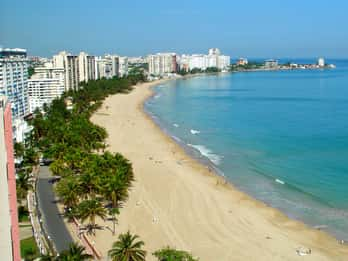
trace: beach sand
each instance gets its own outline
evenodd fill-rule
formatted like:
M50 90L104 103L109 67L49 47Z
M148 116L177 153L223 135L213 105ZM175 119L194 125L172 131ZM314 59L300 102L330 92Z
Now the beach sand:
M98 250L106 256L118 234L128 230L138 235L145 243L145 250L148 251L147 260L155 260L151 253L158 249L167 245L189 251L202 261L249 260L348 260L348 248L338 243L336 239L325 233L308 227L300 222L289 219L279 211L264 204L239 191L230 184L225 184L224 180L211 172L206 167L188 156L183 149L162 132L143 111L143 102L152 94L151 87L160 82L139 84L131 93L114 95L107 98L100 109L92 117L93 122L106 128L109 135L107 141L110 152L120 152L132 162L136 179L131 189L129 198L121 210L115 236L108 230L99 230L93 239ZM295 251L300 248L311 249L311 254L301 257ZM112 229L112 223L99 220L98 225L107 225Z

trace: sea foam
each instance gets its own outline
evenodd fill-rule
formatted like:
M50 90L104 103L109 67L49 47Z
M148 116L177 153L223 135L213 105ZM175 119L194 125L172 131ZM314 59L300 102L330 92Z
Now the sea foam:
M209 149L203 145L199 145L187 144L189 146L195 149L200 152L201 155L208 158L210 161L217 165L219 165L223 157L214 153Z
M197 130L192 129L190 130L191 134L196 135L194 134L199 134L200 132L201 131Z

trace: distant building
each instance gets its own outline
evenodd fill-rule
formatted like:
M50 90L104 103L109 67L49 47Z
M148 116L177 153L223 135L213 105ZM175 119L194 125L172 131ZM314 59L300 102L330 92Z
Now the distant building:
M64 68L53 67L54 64L46 63L44 67L36 67L34 75L28 81L28 90L29 110L31 113L35 111L36 107L42 110L44 104L49 105L52 101L52 100L61 96L65 90L65 73Z
M150 75L161 76L166 75L164 74L176 73L177 71L177 57L175 53L156 53L158 54L150 55L148 56L149 72Z
M87 82L90 80L94 80L95 78L95 57L93 56L91 56L84 52L81 52L78 57L79 69L79 73L78 78L79 76L79 82Z
M248 64L248 59L244 58L239 58L236 63L238 65L239 65L243 66Z
M324 67L325 65L325 59L323 58L319 58L318 61L318 66L320 67Z
M128 57L123 57L116 55L106 55L103 57L96 57L96 77L97 79L104 78L110 79L114 77L120 77L127 76L128 74Z
M27 87L28 73L28 60L27 55L25 49L16 49L0 48L0 95L4 95L7 96L11 103L12 113L13 118L22 118L29 113L28 101Z
M112 77L117 76L119 76L120 68L120 59L120 58L121 57L113 55L115 56L110 56L112 72ZM121 62L125 62L123 61L121 61Z
M20 245L18 219L17 206L16 185L13 143L12 131L11 106L6 97L0 95L0 206L0 227L1 235L0 246L1 260L8 261L21 261L20 250Z
M65 90L71 90L69 89L77 90L79 86L79 63L78 56L77 56L63 51L58 54L53 56L53 66L55 67L62 68L63 66L65 73Z
M142 64L147 63L146 58L139 56L141 57L128 57L128 63L131 64Z
M217 48L210 48L208 52L209 55L215 55L219 56L221 53L219 49Z
M216 48L212 48L208 50L208 55L204 54L183 55L180 57L178 57L178 62L180 69L180 70L184 70L189 71L193 69L198 69L205 70L210 67L215 67L219 69L220 70L225 70L230 64L230 56L221 55L220 49Z
M113 77L112 60L110 59L104 58L100 56L98 57L96 57L95 61L96 75L96 79L100 79L105 78L109 79Z
M118 75L119 77L123 77L128 75L128 58L126 57L119 57L119 68Z
M270 69L277 68L278 66L278 61L273 59L268 59L270 60L266 60L264 63L265 68Z

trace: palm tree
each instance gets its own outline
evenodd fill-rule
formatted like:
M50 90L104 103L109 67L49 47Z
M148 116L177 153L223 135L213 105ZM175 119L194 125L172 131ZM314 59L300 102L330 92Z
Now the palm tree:
M115 235L115 225L117 221L116 215L119 215L120 213L119 209L117 208L111 208L109 211L109 213L112 217L113 225L113 229L112 234Z
M140 237L137 235L131 235L129 231L128 232L124 234L120 234L117 241L113 243L113 246L111 250L109 250L108 254L112 259L112 261L145 261L146 251L141 249L145 242L141 241L135 241Z
M119 206L119 202L122 201L126 200L128 196L128 191L129 185L117 175L111 175L113 176L108 176L103 179L102 189L101 191L105 198L107 200L111 201L112 206L113 208L117 208Z
M67 177L63 179L57 184L56 191L62 202L66 207L68 209L73 208L78 204L80 192L80 186L77 179L75 177L71 176L72 177Z
M86 200L81 202L78 207L78 215L81 220L81 222L83 222L88 219L89 219L89 223L87 227L89 231L95 234L94 231L96 227L96 223L95 221L96 217L101 217L104 221L106 217L106 211L105 209L99 201L95 199L91 199L93 200Z
M86 172L80 175L79 176L79 181L81 188L82 195L83 195L85 199L94 199L99 189L98 176L92 171L86 171Z
M25 170L17 173L16 184L17 196L20 203L22 199L25 199L27 194L28 190L32 188L32 187L29 180L30 178L29 174Z
M90 260L94 257L90 255L85 253L85 247L79 245L75 243L71 243L68 249L61 252L57 260L62 261L79 261Z

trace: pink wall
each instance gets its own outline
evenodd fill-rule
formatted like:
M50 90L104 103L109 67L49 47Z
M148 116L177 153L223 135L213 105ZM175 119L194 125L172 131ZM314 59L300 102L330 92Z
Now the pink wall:
M13 261L21 261L20 252L19 228L18 223L17 203L16 190L16 180L15 175L14 156L12 130L11 108L10 103L7 103L6 107L4 111L4 123L5 143L7 151L8 173L9 199L11 222L12 248L13 247Z

